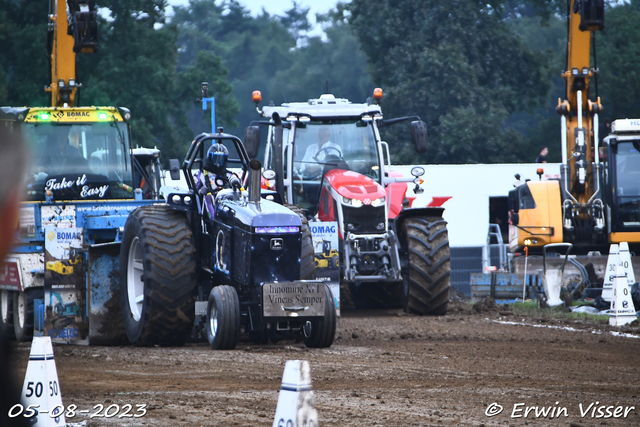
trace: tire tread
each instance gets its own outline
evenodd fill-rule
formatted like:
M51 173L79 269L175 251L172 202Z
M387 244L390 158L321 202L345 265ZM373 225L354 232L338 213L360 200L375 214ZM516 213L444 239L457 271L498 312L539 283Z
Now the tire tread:
M405 287L405 297L404 309L408 312L423 315L441 315L446 313L448 305L450 286L450 253L446 221L439 217L411 217L406 219L404 226L407 243L408 264L404 273Z

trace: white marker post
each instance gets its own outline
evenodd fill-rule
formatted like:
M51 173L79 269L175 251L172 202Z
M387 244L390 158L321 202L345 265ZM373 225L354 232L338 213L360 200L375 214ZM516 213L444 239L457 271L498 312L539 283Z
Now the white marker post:
M289 360L286 363L283 375L282 383L273 424L272 427L319 427L318 418L311 381L309 362L304 360Z
M66 421L64 415L58 378L52 347L51 338L47 337L34 337L33 340L21 396L22 402L26 414L36 413L30 420L33 426L41 427L66 426Z
M615 278L617 263L618 265L620 260L619 255L619 248L618 244L611 244L604 275L602 298L606 301L612 302L613 298L613 283Z
M622 267L627 280L627 284L630 288L636 281L630 254L629 247L627 242L621 242L619 246L620 264Z
M618 265L616 268L616 273L614 281L613 296L613 301L611 302L611 306L609 322L611 326L621 326L633 322L636 318L636 311L631 296L630 288L627 283L627 278L624 272L624 268Z

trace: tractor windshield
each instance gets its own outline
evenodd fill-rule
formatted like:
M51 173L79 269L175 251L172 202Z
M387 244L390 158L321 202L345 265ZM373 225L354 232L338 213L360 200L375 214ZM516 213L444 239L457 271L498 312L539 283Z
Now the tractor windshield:
M31 169L27 182L27 200L36 201L44 201L48 193L55 201L70 200L88 200L133 198L132 187L132 171L130 157L130 144L126 124L122 122L106 122L98 123L84 122L80 124L38 123L23 123L23 134L31 150Z
M619 225L627 227L640 227L640 141L629 141L625 142L619 142L617 146L617 153L615 158L616 166L616 185L618 216Z
M295 127L293 161L293 191L294 203L313 212L317 203L322 176L330 169L338 169L354 171L380 182L380 167L376 140L371 122L356 120L332 120L330 121L313 121L305 123L298 123Z
M366 175L375 180L379 180L380 169L377 146L371 124L358 120L351 121L309 122L303 127L297 126L295 130L294 171L298 171L303 175L310 175L306 172L313 170L322 170L328 167L351 170Z

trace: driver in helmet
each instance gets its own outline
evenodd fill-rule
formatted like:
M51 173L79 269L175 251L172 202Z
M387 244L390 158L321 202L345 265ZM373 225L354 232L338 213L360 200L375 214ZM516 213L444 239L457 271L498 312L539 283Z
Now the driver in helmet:
M198 190L201 195L211 194L215 193L225 186L228 180L227 177L228 172L226 168L229 154L227 148L222 144L218 143L214 143L207 151L203 164L203 172L200 176L200 186ZM212 179L216 187L215 190L212 185ZM209 173L214 174L212 178Z
M203 163L203 171L198 178L198 192L204 199L203 208L206 212L209 220L213 220L214 216L214 196L223 188L234 188L234 190L241 190L241 186L240 179L226 168L229 154L227 148L222 144L218 143L214 143L208 150Z

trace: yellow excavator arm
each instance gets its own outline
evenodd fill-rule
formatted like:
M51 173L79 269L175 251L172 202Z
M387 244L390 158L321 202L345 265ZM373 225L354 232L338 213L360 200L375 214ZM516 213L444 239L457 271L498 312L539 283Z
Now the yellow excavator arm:
M568 0L567 5L568 24L567 45L567 69L562 75L566 81L566 99L558 102L557 112L562 116L562 157L563 169L566 174L563 184L563 198L579 204L589 203L598 188L593 168L589 167L598 155L594 146L598 144L598 115L603 109L596 92L596 101L589 100L590 80L596 77L597 69L591 65L591 53L595 32L604 29L604 0Z
M513 189L509 195L510 223L510 249L515 252L526 246L541 248L547 244L567 241L584 246L597 246L606 242L605 206L603 200L602 166L599 161L598 145L600 137L598 133L598 116L602 108L595 83L595 102L589 99L592 77L597 84L597 71L594 42L595 33L604 28L604 0L567 0L567 68L562 74L566 82L566 100L558 100L557 112L561 115L561 136L562 162L559 181L522 183L522 188Z
M51 84L45 87L45 91L51 92L52 107L74 107L77 91L81 84L76 81L76 53L94 53L97 49L97 8L94 0L50 0L49 22L48 29L48 52L51 70Z

